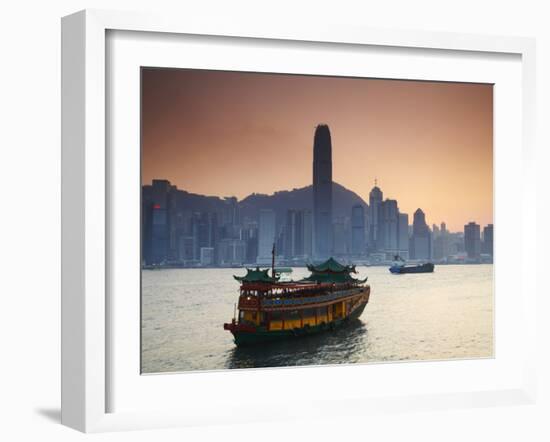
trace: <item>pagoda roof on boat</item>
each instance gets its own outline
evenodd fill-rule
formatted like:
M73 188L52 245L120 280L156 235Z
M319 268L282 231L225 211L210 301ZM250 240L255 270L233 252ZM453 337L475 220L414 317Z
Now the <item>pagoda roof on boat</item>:
M314 272L309 276L301 280L301 282L331 283L337 283L335 284L344 283L357 283L361 284L367 281L368 277L361 280L355 278L348 273L343 272L341 273L320 273Z
M360 280L353 277L350 273L357 273L356 269L354 265L343 265L331 257L326 261L317 265L308 265L308 269L312 274L301 281L305 282L328 283L362 283L366 282L367 278Z
M234 279L240 282L249 283L276 283L279 279L278 275L275 278L269 275L269 269L261 269L257 266L255 269L251 269L247 268L247 274L241 277L234 275Z
M317 273L342 273L346 274L352 273L356 273L356 269L354 265L349 265L351 266L341 264L333 258L331 256L329 259L322 263L315 265L308 265L307 267L309 271Z

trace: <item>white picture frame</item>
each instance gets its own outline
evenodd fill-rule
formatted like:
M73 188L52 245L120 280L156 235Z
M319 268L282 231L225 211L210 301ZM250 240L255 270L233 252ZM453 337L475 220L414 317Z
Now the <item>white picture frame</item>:
M245 405L233 403L234 410L223 411L226 405L221 397L219 410L208 413L198 405L194 409L164 410L160 405L145 409L114 411L109 403L109 394L113 388L111 372L114 357L109 338L114 319L108 294L112 286L110 244L114 230L109 228L112 204L106 122L108 117L107 32L152 32L167 35L188 35L284 41L290 44L302 42L386 48L423 49L472 53L481 58L486 54L508 54L521 58L521 121L514 122L521 132L522 185L518 191L522 209L517 218L523 227L526 221L535 219L535 176L529 173L534 163L535 44L533 39L524 38L350 28L343 26L299 26L244 22L216 23L191 17L178 18L119 12L87 10L62 18L62 29L62 424L87 432L189 425L239 421L243 422L305 415L319 417L334 415L335 411L323 406L328 402L313 399L313 407L307 410L298 408L253 410L245 416L237 417L231 412ZM535 370L535 327L537 287L535 279L523 277L519 283L521 313L518 318L526 337L521 362L521 375L499 388L478 386L471 391L467 385L461 392L445 392L445 387L423 394L411 393L368 396L334 397L338 402L338 414L363 414L379 408L386 411L533 403L536 393ZM524 276L527 270L527 256L535 256L535 229L521 228L521 271ZM262 371L246 376L253 382L263 382L269 375L278 383L293 376L295 369ZM224 372L192 374L196 383L206 376L219 387L228 382ZM346 371L346 375L357 375L365 366L331 368ZM477 369L466 364L450 367L475 375ZM178 376L158 376L166 389ZM369 368L370 372L395 370L392 364ZM243 370L231 374L231 380L244 379ZM425 369L418 364L410 370L421 372ZM134 374L139 377L139 366Z

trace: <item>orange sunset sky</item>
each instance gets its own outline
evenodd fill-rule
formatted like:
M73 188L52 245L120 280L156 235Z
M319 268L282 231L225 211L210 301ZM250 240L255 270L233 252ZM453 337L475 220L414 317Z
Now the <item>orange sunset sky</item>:
M386 198L397 199L401 212L408 213L411 224L413 211L423 208L428 224L446 222L451 231L462 231L465 223L475 221L483 226L493 221L493 85L249 73L214 71L143 68L142 73L142 181L144 185L156 178L169 180L180 189L207 195L244 197L252 193L269 193L310 185L312 180L313 142L315 126L320 123L328 123L332 136L333 180L358 194L367 202L375 177Z

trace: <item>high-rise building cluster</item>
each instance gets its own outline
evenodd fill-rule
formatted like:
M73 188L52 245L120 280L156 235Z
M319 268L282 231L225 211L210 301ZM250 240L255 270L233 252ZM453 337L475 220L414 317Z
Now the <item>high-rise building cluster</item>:
M416 210L410 225L409 215L400 211L397 199L385 199L377 181L370 192L368 204L361 202L350 204L345 212L333 210L340 203L334 196L334 184L332 178L332 138L328 125L318 125L315 130L313 144L313 172L310 204L289 203L284 207L270 207L260 204L252 210L250 204L244 206L235 197L219 198L191 194L178 189L167 180L156 180L142 188L142 260L145 265L173 265L191 267L258 265L270 265L274 251L278 264L297 265L324 260L331 256L356 262L385 263L394 259L397 255L404 259L439 262L492 262L493 248L493 225L489 224L481 230L478 224L471 222L464 226L464 232L451 233L443 223L429 227L425 214L420 208Z
M493 253L493 224L489 224L483 228L483 232L482 234L480 225L474 222L470 222L464 226L464 245L465 251L468 261L478 262L481 261L492 261Z
M253 222L241 222L237 198L224 198L222 207L210 208L206 207L202 210L190 210L185 203L185 192L180 191L167 180L153 180L152 184L143 186L142 191L142 260L146 265L165 264L175 264L193 266L224 266L239 265L248 260L256 259L257 251L258 225Z
M390 260L397 255L404 259L409 258L409 237L408 214L401 213L399 209L397 200L391 199L384 200L382 191L378 186L375 179L375 185L369 194L368 219L368 227L367 235L368 239L366 252L375 260L380 261L385 261Z

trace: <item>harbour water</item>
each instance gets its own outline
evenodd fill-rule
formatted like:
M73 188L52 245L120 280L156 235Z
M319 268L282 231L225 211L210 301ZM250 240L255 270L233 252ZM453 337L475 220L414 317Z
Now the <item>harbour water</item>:
M357 267L359 279L368 276L371 287L370 301L360 319L336 331L288 341L246 348L238 348L234 345L231 334L223 329L223 322L230 322L238 296L239 285L231 275L244 275L245 269L182 269L142 270L142 373L149 373L238 368L292 366L414 360L438 360L489 357L493 357L493 265L444 265L436 267L435 272L426 274L391 275L386 267ZM306 268L294 268L292 279L297 279L308 274Z

